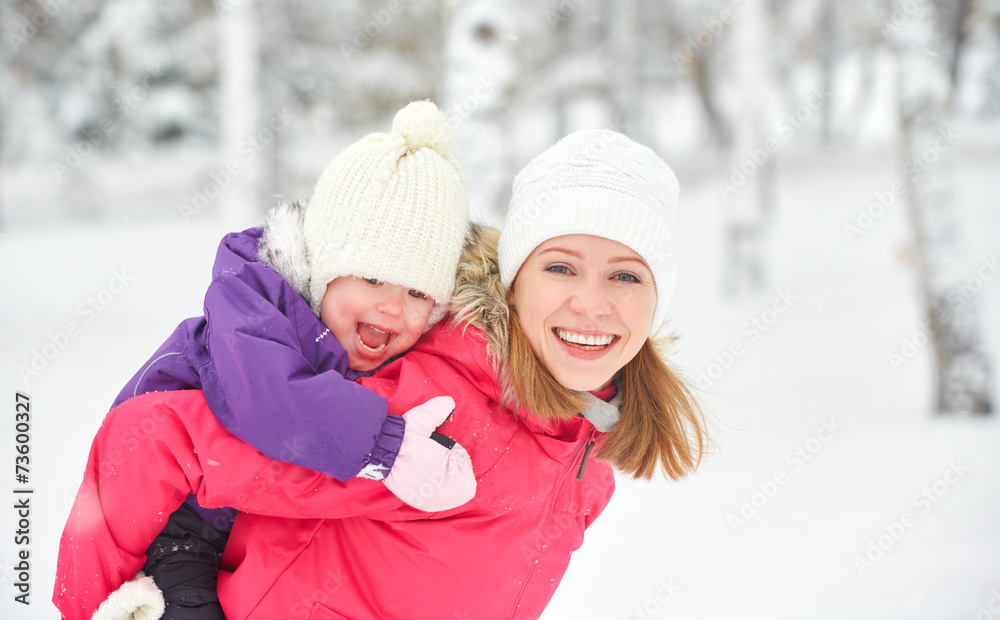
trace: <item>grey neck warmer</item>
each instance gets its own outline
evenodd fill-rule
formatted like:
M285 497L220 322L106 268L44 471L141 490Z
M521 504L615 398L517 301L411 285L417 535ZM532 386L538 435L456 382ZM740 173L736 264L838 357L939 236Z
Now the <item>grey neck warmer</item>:
M606 402L596 397L589 393L586 394L589 404L586 410L583 411L581 415L589 421L598 430L602 432L608 432L614 429L620 419L620 408L623 402L623 396L619 385L618 393L610 400Z

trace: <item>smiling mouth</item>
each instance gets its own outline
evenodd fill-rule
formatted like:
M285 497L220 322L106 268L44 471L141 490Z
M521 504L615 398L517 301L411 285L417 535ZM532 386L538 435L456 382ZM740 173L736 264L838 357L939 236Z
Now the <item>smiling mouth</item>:
M602 350L608 347L618 338L618 336L607 334L602 335L588 334L573 332L559 328L554 328L553 331L558 338L564 343L570 346L586 351L595 351Z
M357 332L359 343L363 349L373 353L378 353L384 350L393 336L392 332L382 330L366 323L357 323Z

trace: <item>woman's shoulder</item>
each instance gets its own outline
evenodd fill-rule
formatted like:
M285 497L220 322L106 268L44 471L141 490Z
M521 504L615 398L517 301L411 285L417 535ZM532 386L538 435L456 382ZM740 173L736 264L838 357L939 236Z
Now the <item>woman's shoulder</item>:
M429 355L443 360L453 367L464 370L463 374L467 374L471 378L479 380L486 379L493 383L495 374L489 348L488 336L482 329L474 325L446 319L437 324L423 336L410 352ZM416 357L407 354L412 360Z

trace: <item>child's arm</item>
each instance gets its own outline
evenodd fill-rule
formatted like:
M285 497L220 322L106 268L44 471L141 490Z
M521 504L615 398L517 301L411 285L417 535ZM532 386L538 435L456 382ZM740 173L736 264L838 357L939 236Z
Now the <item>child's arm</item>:
M289 462L325 473L339 480L348 480L362 473L377 480L385 476L394 463L403 436L404 424L399 416L387 416L386 399L348 380L348 356L303 299L276 271L261 263L249 262L232 271L219 273L210 285L205 300L209 362L199 370L209 406L226 429L273 459Z
M87 619L106 597L143 567L145 551L171 514L189 493L195 493L200 504L207 507L229 506L264 515L297 518L332 518L365 515L396 519L430 518L429 514L406 505L382 484L363 479L344 483L303 468L267 459L247 444L227 433L210 413L202 392L194 390L150 394L131 399L109 413L94 440L81 486L62 535L53 600L66 618ZM443 481L454 475L472 475L465 453L454 452L456 458L447 460L440 476Z

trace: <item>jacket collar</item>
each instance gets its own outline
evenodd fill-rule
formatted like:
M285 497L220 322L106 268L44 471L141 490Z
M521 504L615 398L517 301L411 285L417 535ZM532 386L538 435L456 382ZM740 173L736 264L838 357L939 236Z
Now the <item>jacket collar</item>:
M286 279L291 286L312 306L310 290L310 268L303 229L303 221L305 209L299 202L276 205L267 212L264 219L263 232L258 248L256 260L271 267Z

